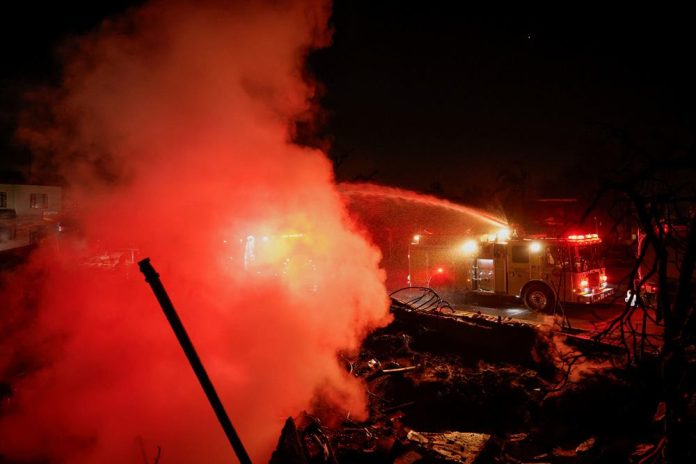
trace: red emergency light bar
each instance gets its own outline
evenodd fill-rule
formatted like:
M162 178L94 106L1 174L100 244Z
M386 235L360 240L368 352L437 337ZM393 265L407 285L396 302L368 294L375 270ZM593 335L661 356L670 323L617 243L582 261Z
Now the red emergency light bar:
M570 241L580 243L597 243L602 241L597 234L582 234L580 235L570 235L566 238Z

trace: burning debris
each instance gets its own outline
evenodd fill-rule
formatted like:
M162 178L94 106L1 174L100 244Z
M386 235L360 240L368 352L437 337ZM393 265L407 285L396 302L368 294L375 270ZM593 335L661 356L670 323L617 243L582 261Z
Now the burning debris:
M545 329L534 325L471 314L457 314L435 292L408 288L393 295L392 308L395 318L391 324L370 334L356 356L341 355L347 370L354 376L363 380L369 400L369 418L365 421L354 420L344 411L317 405L311 415L304 414L286 424L273 462L351 463L356 462L413 463L417 462L494 463L547 462L554 463L617 462L638 462L646 453L646 442L657 441L659 426L653 418L657 397L654 372L614 369L609 361L616 354L608 347L586 344L587 351L579 351L561 343L563 354L556 353L559 342ZM577 358L574 368L586 363L604 366L591 371L591 375L568 375L569 348ZM295 458L284 461L279 458L291 455Z
M441 459L449 462L463 464L472 464L478 457L490 439L490 435L486 434L455 432L431 433L417 432L411 429L406 436L406 441L424 454L417 453L405 459L400 459L396 462L412 462L412 457L424 457L424 455L428 455L435 459Z

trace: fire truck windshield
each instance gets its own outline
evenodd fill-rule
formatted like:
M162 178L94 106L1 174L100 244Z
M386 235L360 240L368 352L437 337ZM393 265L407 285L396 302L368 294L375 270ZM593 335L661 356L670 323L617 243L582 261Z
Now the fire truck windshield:
M546 264L569 270L573 272L582 272L603 267L603 263L602 252L599 244L581 244L569 243L567 244L551 245L546 248Z
M573 264L575 272L582 272L603 267L603 260L599 244L580 244L575 247L575 253L572 253L573 259Z

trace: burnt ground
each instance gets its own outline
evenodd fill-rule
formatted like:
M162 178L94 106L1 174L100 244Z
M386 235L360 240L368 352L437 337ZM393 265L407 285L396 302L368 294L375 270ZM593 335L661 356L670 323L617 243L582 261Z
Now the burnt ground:
M369 400L369 419L363 422L353 422L346 413L318 403L311 414L303 414L287 423L272 462L391 463L439 462L482 463L601 463L649 462L661 437L660 408L657 363L648 360L637 366L624 366L622 354L613 347L587 343L577 346L540 326L477 315L467 318L455 317L437 310L419 311L396 305L394 323L367 336L359 354L342 358L351 374L364 380Z
M369 334L358 353L342 354L341 359L350 374L363 380L369 402L369 418L363 422L354 421L347 412L318 401L310 411L288 420L272 462L315 463L426 463L430 462L491 463L592 463L653 462L662 433L658 360L646 360L639 365L627 366L622 353L613 346L585 343L552 332L535 322L523 322L504 317L481 314L460 315L456 310L426 305L417 309L395 303L392 307L395 317L393 324ZM11 395L10 385L0 382L0 399Z

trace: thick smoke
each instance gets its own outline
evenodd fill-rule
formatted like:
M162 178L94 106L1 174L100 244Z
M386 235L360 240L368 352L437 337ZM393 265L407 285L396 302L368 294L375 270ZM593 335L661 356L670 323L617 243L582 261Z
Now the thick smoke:
M120 261L114 270L94 257L104 250L134 249L152 258L253 460L267 460L285 418L310 407L318 391L355 416L364 412L363 388L336 361L336 351L356 348L366 331L387 321L387 304L378 253L351 226L334 184L331 165L323 153L289 144L292 119L308 110L314 88L302 80L302 62L309 48L327 44L329 6L319 2L225 2L154 2L134 11L65 47L65 76L60 89L49 93L51 125L38 131L36 121L29 121L23 135L38 152L48 154L42 166L58 169L69 183L69 204L78 222L63 236L46 241L25 266L13 274L2 290L4 334L0 350L0 372L5 372L15 393L0 409L0 455L19 460L48 459L52 462L153 462L159 445L162 463L230 462L233 454L150 290L135 267Z

